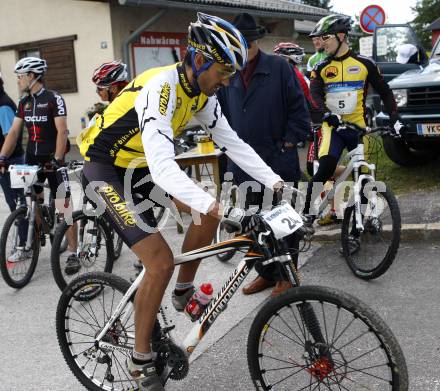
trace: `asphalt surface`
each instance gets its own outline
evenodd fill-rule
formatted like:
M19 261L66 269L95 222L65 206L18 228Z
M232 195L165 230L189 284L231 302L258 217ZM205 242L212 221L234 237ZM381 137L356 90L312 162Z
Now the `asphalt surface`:
M410 391L440 391L440 347L439 336L440 312L438 308L440 247L439 242L402 242L395 262L387 273L377 280L369 282L362 281L353 276L344 261L339 255L337 244L316 245L300 259L307 264L301 269L304 284L325 285L341 289L356 296L378 312L393 331L400 343L406 358L410 379ZM43 249L34 277L30 284L20 291L13 290L0 279L0 321L2 332L0 343L0 391L21 391L84 390L65 364L56 340L55 327L55 312L60 293L53 280L49 257L49 246ZM191 357L192 363L187 378L179 382L169 381L166 390L178 391L254 390L247 367L246 350L247 337L252 320L270 291L251 296L245 296L239 291L231 301L226 312L221 315ZM440 210L439 197L434 193L417 193L399 197L403 223L439 222ZM225 265L212 258L201 264L196 283L210 281L217 291L239 262L236 257ZM134 274L132 253L125 246L121 258L115 265L114 272L126 278ZM184 236L177 234L174 223L170 221L164 233L174 252L178 252ZM171 313L178 330L177 337L182 338L192 325L184 316ZM0 228L5 220L7 213L3 195L0 191ZM169 303L169 289L163 302ZM253 273L245 283L254 278ZM73 196L79 196L77 188Z
M439 329L440 313L438 302L440 295L439 277L440 245L431 243L421 245L412 243L402 245L395 262L389 271L377 280L369 282L361 281L352 275L345 263L338 254L337 245L326 245L319 250L302 269L303 285L323 285L341 289L357 297L374 309L386 322L397 338L406 358L410 381L409 391L440 391L440 369L439 365L440 349ZM253 318L259 309L255 309L225 336L216 343L193 362L188 377L180 382L171 382L166 390L254 390L247 367L246 349L247 337Z

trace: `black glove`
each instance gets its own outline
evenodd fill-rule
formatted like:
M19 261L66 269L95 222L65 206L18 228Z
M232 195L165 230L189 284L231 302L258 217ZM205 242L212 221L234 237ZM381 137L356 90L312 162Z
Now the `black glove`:
M63 166L63 161L61 160L59 160L54 157L53 156L50 160L50 164L54 170L57 170Z
M339 115L329 112L328 112L324 114L323 118L323 122L327 122L327 124L335 129L337 129L340 125L341 121L341 117Z

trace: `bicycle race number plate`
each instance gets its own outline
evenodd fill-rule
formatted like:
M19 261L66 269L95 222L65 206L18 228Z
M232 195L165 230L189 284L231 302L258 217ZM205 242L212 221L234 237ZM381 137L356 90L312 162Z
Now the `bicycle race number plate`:
M19 165L11 165L9 168L11 188L22 188L26 189L27 188L37 181L37 173L39 169L39 166Z
M282 205L278 206L272 210L263 214L262 217L265 221L270 227L274 233L276 239L281 239L293 233L301 227L303 223L301 216L293 209L291 205L287 204Z

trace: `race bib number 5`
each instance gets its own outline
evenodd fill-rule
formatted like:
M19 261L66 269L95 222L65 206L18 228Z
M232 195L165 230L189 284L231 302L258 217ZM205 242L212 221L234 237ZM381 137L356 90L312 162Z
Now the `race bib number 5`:
M357 104L357 93L354 89L349 91L343 91L327 92L326 101L327 106L331 112L338 114L349 114L353 113L356 108Z
M262 217L265 221L270 227L274 233L276 239L282 239L282 238L290 235L300 228L303 224L301 217L292 207L292 206L287 203L276 207L272 210L263 214Z

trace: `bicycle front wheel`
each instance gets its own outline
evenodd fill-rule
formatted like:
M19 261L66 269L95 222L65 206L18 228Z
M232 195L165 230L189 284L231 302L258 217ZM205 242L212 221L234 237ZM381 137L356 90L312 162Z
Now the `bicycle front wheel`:
M4 224L0 239L0 268L4 281L12 288L20 289L27 285L33 276L38 260L40 249L40 244L39 231L35 223L32 241L32 248L25 252L25 248L29 226L29 218L27 208L18 208L8 216Z
M392 332L381 318L373 311L360 301L352 296L330 288L314 286L303 286L291 289L284 294L267 302L257 315L250 329L247 351L249 370L256 388L260 390L334 390L357 391L361 390L382 391L408 391L408 377L406 363L400 347Z
M345 209L341 233L341 242L343 255L348 265L354 274L359 278L367 280L377 278L386 272L393 262L399 248L401 231L401 219L399 207L396 198L389 188L384 191L379 191L376 187L371 187L365 196L366 200L363 203L361 212L364 231L360 233L356 228L354 205Z
M111 272L113 268L114 255L113 250L113 242L109 228L103 219L85 215L82 211L77 211L72 214L73 224L77 224L77 243L78 247L76 253L79 262L76 268L68 267L69 259L71 252L67 251L61 253L60 249L64 240L67 231L71 226L65 221L59 223L55 232L51 252L51 262L53 275L56 283L62 291L68 283L81 274L97 271Z

